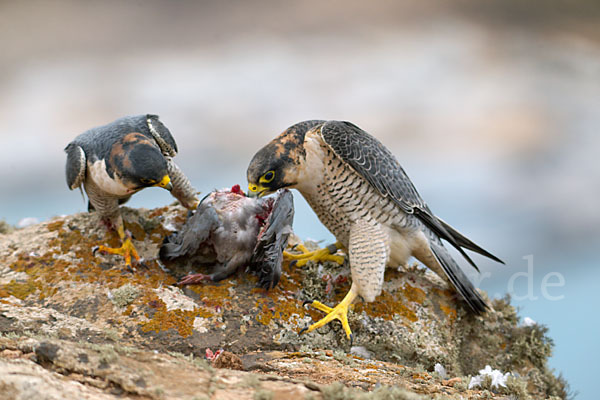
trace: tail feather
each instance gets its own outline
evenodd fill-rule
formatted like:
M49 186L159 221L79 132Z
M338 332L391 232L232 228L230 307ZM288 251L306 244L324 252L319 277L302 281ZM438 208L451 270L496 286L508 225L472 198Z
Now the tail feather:
M437 243L433 241L430 241L430 247L434 255L452 284L458 292L468 304L475 314L479 315L485 312L489 307L468 278L460 268L456 262L451 256L449 252L443 246L441 242Z
M489 258L495 261L500 263L505 264L502 260L485 250L463 235L447 223L438 217L436 217L445 229L455 240L457 244L464 248L475 252L479 254Z
M458 250L461 255L469 262L469 264L479 272L479 269L475 263L463 249L456 239L446 228L439 218L435 217L428 208L424 209L419 208L415 208L414 213L428 228L440 238L447 241Z

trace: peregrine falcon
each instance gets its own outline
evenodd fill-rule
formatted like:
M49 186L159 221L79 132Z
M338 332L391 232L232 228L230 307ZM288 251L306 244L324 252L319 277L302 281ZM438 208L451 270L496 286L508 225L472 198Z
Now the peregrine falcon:
M372 302L381 293L385 267L404 265L412 255L451 284L477 314L484 312L488 306L442 243L442 238L457 249L473 267L478 268L462 248L479 253L498 262L502 261L477 245L435 215L422 199L405 172L391 152L375 138L352 123L337 121L310 120L293 125L256 153L249 165L247 172L250 194L259 197L283 187L297 188L326 227L336 236L339 246L347 250L351 270L352 284L349 292L337 307L331 308L317 301L308 302L314 307L327 313L324 318L307 328L309 332L322 326L335 319L340 320L348 338L353 340L347 317L348 306L359 296L366 302Z
M282 254L291 232L294 212L292 193L285 189L278 191L277 196L263 199L248 198L237 184L229 189L225 189L212 192L203 199L194 214L186 222L180 231L166 238L160 252L160 258L166 261L188 256L195 263L213 265L213 273L206 275L201 273L188 275L180 281L179 285L197 284L204 280L219 281L233 274L239 267L246 266L259 277L259 286L269 290L278 283L281 273Z
M139 256L131 240L131 235L125 229L118 205L125 203L135 193L145 188L155 186L167 189L188 209L195 209L199 202L194 189L186 177L172 159L177 154L177 146L173 137L157 115L144 115L123 117L106 125L90 129L75 138L64 150L67 154L66 175L68 187L72 190L84 187L89 199L88 211L97 211L108 228L116 230L122 242L122 247L116 249L100 246L94 247L94 253L98 251L123 255L127 266L131 268L131 256L139 262Z

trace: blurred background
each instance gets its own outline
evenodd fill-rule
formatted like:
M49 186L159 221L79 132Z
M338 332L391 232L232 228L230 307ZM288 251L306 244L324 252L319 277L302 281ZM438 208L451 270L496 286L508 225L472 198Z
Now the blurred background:
M549 327L556 346L550 364L564 375L582 400L596 398L594 363L600 355L599 280L600 213L597 209L600 195L600 5L599 1L458 1L454 2L388 1L218 1L96 1L0 1L0 133L2 141L0 164L0 218L15 225L30 217L42 221L54 216L87 210L79 192L69 192L64 177L65 145L80 132L128 114L157 113L176 138L180 151L176 160L201 192L245 182L245 168L256 150L293 123L307 119L339 119L351 121L377 137L392 150L435 213L508 263L503 267L476 256L483 273L469 275L494 298L510 293L521 314ZM334 240L296 192L296 234L329 243ZM135 196L129 206L152 208L174 201L164 189L149 189Z

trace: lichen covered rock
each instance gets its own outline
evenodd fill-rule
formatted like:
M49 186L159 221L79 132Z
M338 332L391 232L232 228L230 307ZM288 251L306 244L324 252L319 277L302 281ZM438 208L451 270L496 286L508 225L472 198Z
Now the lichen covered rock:
M387 271L383 291L374 303L356 303L348 318L355 338L352 349L338 323L332 323L311 334L297 335L301 329L322 316L318 311L301 307L304 300L312 299L333 305L338 303L349 289L349 267L326 263L295 267L285 264L279 285L271 291L256 288L257 279L243 270L225 281L181 288L174 285L180 277L194 269L193 264L160 263L156 258L164 237L182 225L187 211L178 205L151 210L122 208L125 222L146 265L129 272L118 255L92 255L91 248L99 244L118 245L117 237L103 228L94 214L76 214L0 235L0 331L8 342L0 350L21 351L15 338L27 337L39 343L29 349L32 356L18 362L0 355L0 368L20 376L33 370L40 383L53 377L39 367L55 373L90 376L95 385L82 378L72 380L103 396L115 394L115 383L99 372L74 371L35 351L43 343L58 345L57 355L70 346L79 346L89 360L89 351L101 351L86 346L114 347L116 356L104 355L107 364L124 365L118 349L133 349L137 352L156 351L161 357L176 353L203 360L206 349L223 349L240 357L244 368L268 373L274 380L305 378L315 382L304 394L328 399L327 385L340 380L347 386L370 391L382 385L399 386L407 399L414 393L475 398L486 390L535 398L566 397L565 383L546 366L553 345L542 325L521 326L516 312L506 299L492 301L493 309L479 318L468 313L452 291L435 275L417 267ZM475 375L486 365L515 375L513 389L483 388L467 391L469 375ZM133 383L119 386L121 393L155 398L178 396L151 374L143 377L145 389L141 390ZM262 386L251 390L229 389L258 396L270 396ZM432 372L437 362L445 367L447 378ZM348 398L359 398L360 392L336 390ZM317 371L333 371L333 379ZM10 387L21 387L18 380L13 380ZM186 365L181 374L191 373ZM201 392L209 398L215 393Z

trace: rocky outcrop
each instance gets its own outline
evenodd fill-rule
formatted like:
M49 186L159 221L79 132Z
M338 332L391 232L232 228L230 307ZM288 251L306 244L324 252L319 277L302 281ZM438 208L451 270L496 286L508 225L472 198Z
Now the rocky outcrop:
M91 248L98 244L119 245L117 238L102 227L94 214L75 214L0 235L0 393L9 393L8 398L74 398L208 398L212 399L343 398L482 398L494 391L496 398L565 398L565 383L546 366L553 345L542 325L523 326L508 300L492 300L493 309L480 318L470 315L440 279L417 266L403 271L387 270L383 294L374 303L357 303L349 317L355 339L351 348L338 323L333 323L311 334L298 335L299 330L320 317L321 313L301 307L304 299L317 299L327 304L336 304L349 289L348 268L330 264L311 264L298 268L286 264L279 285L269 292L256 288L257 279L243 270L225 281L182 288L173 285L181 276L193 270L192 264L163 264L155 258L164 237L182 225L187 210L175 205L152 210L122 208L126 226L134 236L134 244L145 260L145 266L129 272L117 255L92 255ZM477 388L467 389L471 377L487 365L512 374L503 388L485 381ZM210 363L204 360L208 349L225 351ZM445 375L433 371L436 364L444 366Z

